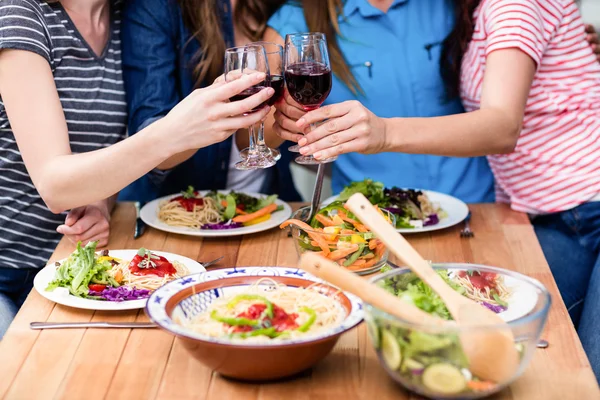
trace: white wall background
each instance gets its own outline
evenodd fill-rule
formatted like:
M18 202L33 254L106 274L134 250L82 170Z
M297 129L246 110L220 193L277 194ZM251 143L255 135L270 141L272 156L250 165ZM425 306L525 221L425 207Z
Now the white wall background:
M579 2L581 9L583 18L586 23L593 24L597 30L600 30L600 0L580 0Z
M310 201L316 177L316 174L292 162L292 174L294 178L296 186L301 195L305 201ZM578 3L580 5L584 21L596 26L597 31L600 31L600 0L579 0ZM326 176L324 183L322 194L322 200L332 195L331 190L331 180Z

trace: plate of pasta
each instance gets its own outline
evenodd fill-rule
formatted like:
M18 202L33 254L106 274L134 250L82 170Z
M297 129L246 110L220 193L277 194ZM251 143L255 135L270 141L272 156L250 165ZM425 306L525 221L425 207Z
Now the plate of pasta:
M44 297L59 304L76 308L96 310L118 310L139 309L145 307L147 300L154 291L167 283L191 274L205 272L205 268L201 264L186 257L170 253L151 251L143 248L136 250L104 250L96 253L97 242L91 242L84 246L78 243L76 250L66 259L48 265L37 274L34 280L34 287Z
M187 190L181 193L160 198L146 204L140 211L140 218L148 225L156 229L172 233L204 237L224 237L251 234L271 229L278 226L290 217L292 210L288 204L278 199L276 195L266 195L248 192L222 191L196 191L191 185Z

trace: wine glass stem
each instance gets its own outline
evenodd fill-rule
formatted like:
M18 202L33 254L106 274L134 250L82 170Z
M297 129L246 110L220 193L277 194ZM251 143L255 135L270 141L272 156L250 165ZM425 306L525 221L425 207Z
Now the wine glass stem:
M261 122L260 126L259 127L257 138L257 142L258 152L262 152L266 149L266 145L264 137L264 122Z
M249 147L248 156L256 156L258 152L258 150L256 144L255 136L254 125L252 125L248 128L249 136Z

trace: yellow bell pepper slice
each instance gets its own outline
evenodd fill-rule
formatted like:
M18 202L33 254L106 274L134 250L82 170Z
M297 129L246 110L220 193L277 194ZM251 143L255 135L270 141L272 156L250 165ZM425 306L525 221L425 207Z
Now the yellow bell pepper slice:
M357 244L366 243L366 241L362 236L358 235L352 235L351 238L351 243L353 244Z
M324 227L323 232L327 235L323 235L326 241L334 241L336 240L336 236L340 233L341 229L340 227Z
M261 223L267 221L271 218L271 213L264 215L254 219L247 222L243 223L244 226L250 226Z
M339 215L335 214L332 219L335 225L340 225L340 226L344 225L344 222Z

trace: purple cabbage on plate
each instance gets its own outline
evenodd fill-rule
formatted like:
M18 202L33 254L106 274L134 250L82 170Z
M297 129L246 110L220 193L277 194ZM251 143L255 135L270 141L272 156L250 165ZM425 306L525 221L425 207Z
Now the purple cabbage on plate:
M481 304L495 313L500 313L506 311L507 309L506 307L499 305L494 305L486 302L482 302Z
M94 291L90 290L88 295L94 297L98 297L107 301L121 302L123 301L144 299L150 297L150 291L145 289L138 289L134 287L121 286L119 287L107 287L101 292Z
M236 222L230 221L226 221L228 222L221 222L213 224L204 224L201 229L212 230L219 230L234 229L243 227L243 224Z
M435 225L439 223L439 218L437 214L435 213L433 214L431 214L425 218L423 225L426 226L430 226Z

